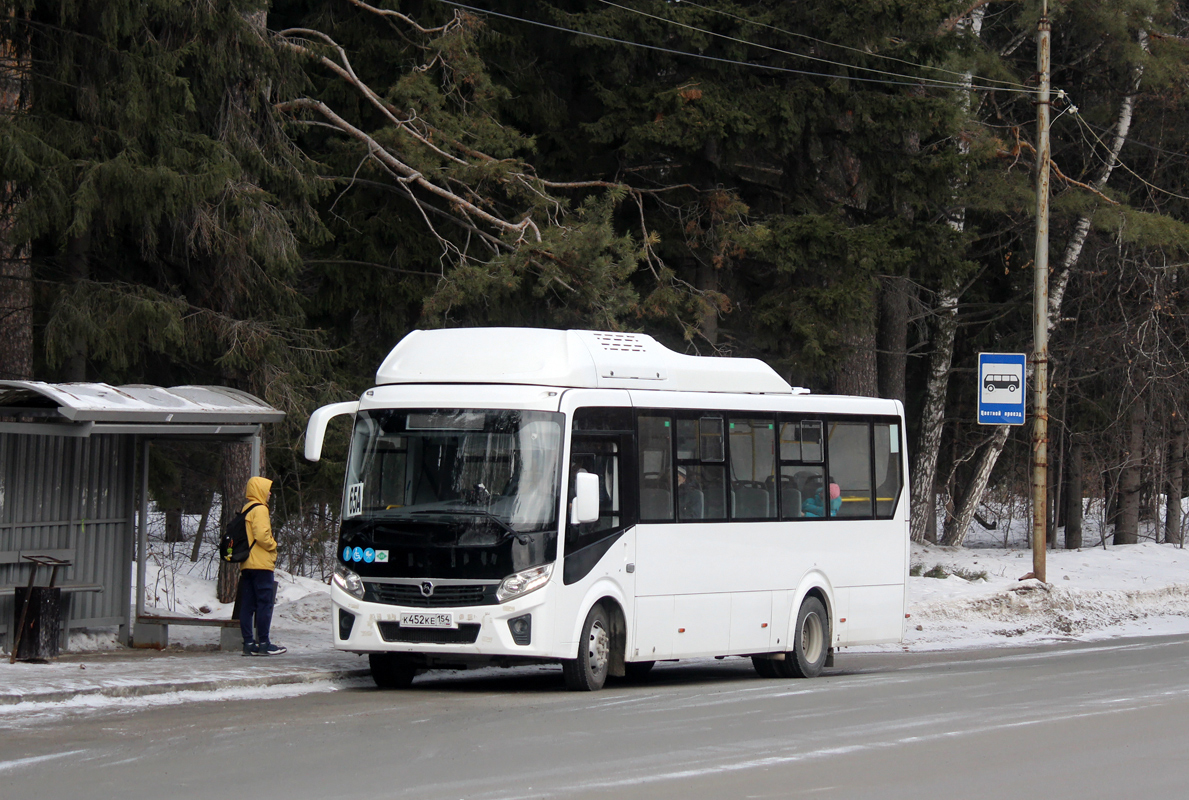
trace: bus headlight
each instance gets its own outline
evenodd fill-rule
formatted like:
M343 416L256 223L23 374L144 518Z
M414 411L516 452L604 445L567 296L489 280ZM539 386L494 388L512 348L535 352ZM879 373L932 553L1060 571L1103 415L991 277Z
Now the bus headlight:
M505 578L497 590L496 595L498 601L503 602L523 595L538 589L545 585L549 580L551 576L553 565L549 564L521 571Z
M332 581L350 595L358 599L363 600L365 590L363 582L360 576L342 564L336 564Z

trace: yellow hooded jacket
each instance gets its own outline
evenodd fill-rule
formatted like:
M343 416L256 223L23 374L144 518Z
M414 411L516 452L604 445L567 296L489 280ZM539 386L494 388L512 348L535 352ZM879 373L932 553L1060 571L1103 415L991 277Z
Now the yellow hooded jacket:
M277 544L272 534L270 518L267 500L271 489L272 481L261 477L253 477L248 480L246 488L246 502L241 511L256 503L262 504L249 511L245 519L249 544L256 543L251 547L247 560L242 563L242 569L275 571Z

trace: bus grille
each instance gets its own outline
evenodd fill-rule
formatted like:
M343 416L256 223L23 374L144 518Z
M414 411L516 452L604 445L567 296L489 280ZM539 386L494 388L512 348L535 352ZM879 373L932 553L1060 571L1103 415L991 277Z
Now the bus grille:
M439 628L402 628L397 622L380 620L377 624L382 638L387 642L453 644L473 644L477 639L481 626L477 623L460 623L457 629Z
M422 593L419 585L379 583L365 581L365 601L419 608L433 608L456 607L497 604L496 591L498 584L476 585L435 585L432 596L426 597Z

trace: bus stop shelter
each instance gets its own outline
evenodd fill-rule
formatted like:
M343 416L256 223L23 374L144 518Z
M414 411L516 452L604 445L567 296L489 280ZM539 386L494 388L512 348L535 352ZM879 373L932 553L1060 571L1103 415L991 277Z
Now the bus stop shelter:
M72 628L118 627L121 642L132 645L132 625L138 618L151 633L154 621L144 613L144 566L147 538L149 447L153 440L176 439L221 443L253 443L252 474L259 474L261 425L281 420L285 414L248 393L221 386L112 386L100 383L51 384L31 381L0 381L0 639L10 651L13 643L16 588L38 578L28 572L53 559L70 565L59 568L55 583L61 590L60 632L64 644ZM139 563L135 609L132 602L132 563ZM48 570L42 566L41 580L48 578Z

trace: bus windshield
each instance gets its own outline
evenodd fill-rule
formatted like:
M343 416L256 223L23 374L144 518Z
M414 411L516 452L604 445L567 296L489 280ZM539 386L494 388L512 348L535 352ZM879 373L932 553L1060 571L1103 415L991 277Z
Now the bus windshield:
M344 519L380 523L413 535L424 534L431 543L455 546L488 546L502 540L557 528L563 414L522 410L416 409L374 409L357 413L347 471Z

